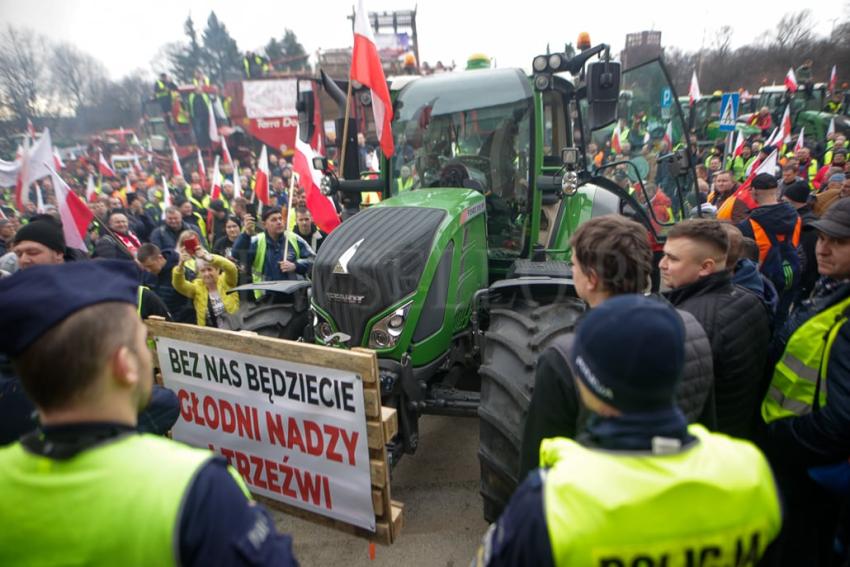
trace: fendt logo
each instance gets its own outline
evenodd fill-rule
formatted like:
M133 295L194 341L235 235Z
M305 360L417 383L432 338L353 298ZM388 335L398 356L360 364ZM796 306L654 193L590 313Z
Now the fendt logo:
M365 239L362 238L350 247L341 255L333 269L332 273L337 274L349 274L348 265L361 244Z

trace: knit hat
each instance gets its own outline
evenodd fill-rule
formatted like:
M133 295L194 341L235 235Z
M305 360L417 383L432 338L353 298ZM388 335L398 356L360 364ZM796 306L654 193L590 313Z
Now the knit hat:
M571 355L571 366L575 376L599 399L625 413L642 413L671 408L674 404L676 387L683 371L685 330L681 318L669 304L642 296L629 294L611 298L591 310L578 325Z
M776 179L773 175L766 173L761 173L756 176L753 180L751 185L753 189L760 190L769 190L778 188L778 183Z
M799 180L792 183L785 188L783 195L787 200L797 203L807 203L811 195L811 192L808 185L805 181Z
M52 217L40 216L20 228L17 232L14 239L15 244L25 241L29 241L36 242L45 246L50 249L61 253L65 253L65 241L62 227Z

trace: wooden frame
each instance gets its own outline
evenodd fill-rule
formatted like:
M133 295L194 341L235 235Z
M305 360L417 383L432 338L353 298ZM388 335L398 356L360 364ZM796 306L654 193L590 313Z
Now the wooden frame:
M150 337L163 337L228 350L308 365L352 371L361 376L363 384L372 489L372 501L376 519L376 533L261 496L255 498L270 507L310 521L388 545L397 539L403 524L403 505L391 499L390 481L386 445L398 431L396 409L381 406L377 359L373 351L358 348L346 350L261 336L251 332L239 332L167 322L155 316L145 321ZM158 367L158 359L154 354L154 365Z

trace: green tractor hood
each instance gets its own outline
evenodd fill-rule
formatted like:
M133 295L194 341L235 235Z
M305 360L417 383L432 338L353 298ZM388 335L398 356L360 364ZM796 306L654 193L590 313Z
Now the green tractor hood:
M476 290L487 285L487 267L484 196L475 190L458 188L431 188L405 192L359 213L333 231L324 242L315 262L313 273L313 304L317 340L323 343L332 332L341 332L351 337L348 345L372 348L381 352L381 356L398 359L406 352L411 354L414 366L425 364L446 351L455 332L466 327L471 307L469 301Z

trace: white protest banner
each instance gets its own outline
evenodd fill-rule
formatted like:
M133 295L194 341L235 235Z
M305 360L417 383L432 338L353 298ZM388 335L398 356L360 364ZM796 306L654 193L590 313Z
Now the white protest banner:
M163 337L156 337L158 356L164 384L178 395L181 415L173 429L173 438L197 447L208 447L225 457L240 473L253 492L284 503L372 531L377 529L371 494L370 467L362 380L356 373L252 355Z
M297 92L297 81L293 79L278 80L243 81L243 103L246 111L247 117L253 119L289 116L297 116L296 104Z

